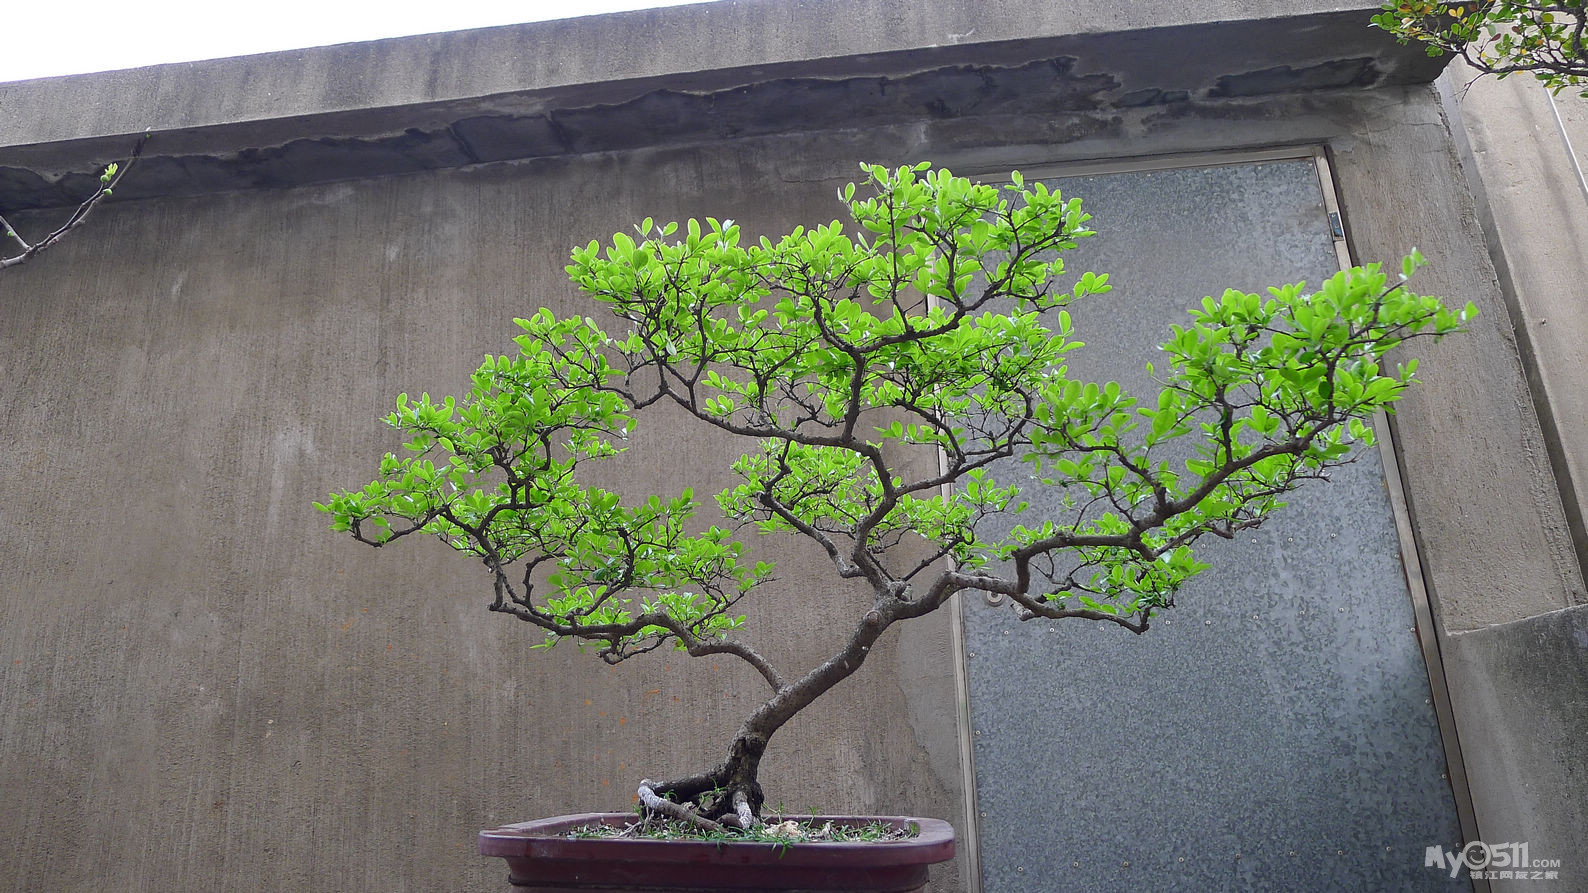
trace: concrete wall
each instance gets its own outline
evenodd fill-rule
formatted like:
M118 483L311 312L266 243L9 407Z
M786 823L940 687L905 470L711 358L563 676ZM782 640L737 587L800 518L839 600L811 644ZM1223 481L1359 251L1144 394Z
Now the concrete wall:
M3 550L14 562L0 623L5 709L0 777L16 851L4 870L7 889L73 889L115 876L129 890L346 890L389 889L490 889L501 869L472 854L472 830L537 815L629 807L638 778L695 772L721 759L734 728L763 697L763 682L738 662L660 656L613 669L571 647L535 653L532 630L484 610L490 587L481 567L437 547L374 551L329 534L311 501L368 478L393 439L375 420L398 391L454 392L484 352L510 349L510 319L539 307L583 311L561 272L567 246L607 235L638 218L734 213L755 233L830 214L831 184L780 182L779 151L734 148L473 170L274 192L112 206L85 236L4 282L5 446ZM915 625L872 657L877 665L784 730L765 765L773 802L786 808L959 816L957 749L945 615ZM820 555L784 553L782 583L752 611L752 640L783 668L807 665L807 647L836 650L840 633L821 622L855 601L823 573ZM686 480L706 494L728 484L724 445L691 427L656 421L638 432L625 490L672 493Z
M1588 532L1583 523L1588 499L1588 309L1582 301L1584 276L1588 276L1588 185L1581 180L1581 167L1588 163L1588 102L1569 93L1555 99L1532 78L1518 76L1503 80L1483 78L1459 60L1438 80L1447 111L1460 125L1454 132L1518 339L1519 350L1529 381L1579 558L1588 552Z
M1122 4L1106 13L1045 3L844 3L735 3L0 87L0 209L39 207L12 222L42 228L66 194L147 125L157 128L143 182L58 248L0 278L0 550L12 571L0 585L0 828L17 853L0 863L0 888L60 891L113 881L127 890L494 889L501 870L471 854L473 830L505 821L631 803L633 780L707 766L758 694L755 677L734 664L654 657L612 670L570 648L531 652L529 630L487 612L483 571L436 546L373 551L329 535L310 501L367 479L392 440L375 421L398 391L456 392L481 353L508 348L511 317L541 307L584 309L560 272L569 248L647 217L732 216L756 233L834 217L833 191L861 161L932 160L964 171L1285 144L1325 144L1333 161L1356 258L1391 261L1414 244L1432 261L1418 287L1481 306L1471 334L1426 350L1425 379L1398 415L1399 439L1424 567L1444 631L1478 630L1583 602L1581 571L1508 311L1447 118L1426 64L1352 25L1366 8L1295 2L1260 13L1208 4ZM864 670L778 737L765 767L772 800L790 809L964 815L949 628L941 616L902 629ZM834 608L856 597L826 583L821 556L787 552L783 584L751 614L750 639L792 665ZM722 480L725 445L664 417L641 430L625 473L637 492L699 474L701 492ZM1494 768L1519 755L1474 736L1467 762ZM456 139L458 121L491 118L490 139ZM1459 699L1467 726L1485 722L1484 702ZM964 889L961 865L939 873L938 890ZM642 35L655 53L618 51Z
M1571 537L1569 545L1579 566L1588 558L1588 529L1583 521L1588 494L1588 312L1583 283L1588 276L1588 195L1576 167L1588 163L1588 103L1569 93L1554 100L1531 78L1479 79L1474 70L1457 61L1437 82L1464 169L1495 266L1543 438L1536 461L1549 463ZM1588 825L1582 813L1583 766L1588 765L1588 695L1588 643L1581 606L1552 612L1516 605L1487 625L1456 629L1446 648L1453 699L1466 750L1473 755L1470 783L1486 841L1530 841L1535 859L1588 852ZM1580 867L1572 874L1574 884L1588 885ZM1573 590L1568 604L1582 605L1581 590Z

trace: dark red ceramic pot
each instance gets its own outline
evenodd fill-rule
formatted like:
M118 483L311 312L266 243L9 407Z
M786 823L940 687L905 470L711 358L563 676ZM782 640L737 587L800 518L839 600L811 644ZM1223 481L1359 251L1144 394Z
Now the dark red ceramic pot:
M954 831L948 823L934 818L813 816L816 821L861 824L879 821L898 827L916 826L920 832L910 839L882 842L810 842L781 846L771 843L728 843L634 839L568 838L569 829L596 823L620 825L633 821L633 814L567 815L480 832L478 842L479 854L507 859L513 893L568 893L572 891L629 891L633 893L707 893L711 891L763 891L769 893L836 891L843 893L915 893L924 889L930 865L954 857Z

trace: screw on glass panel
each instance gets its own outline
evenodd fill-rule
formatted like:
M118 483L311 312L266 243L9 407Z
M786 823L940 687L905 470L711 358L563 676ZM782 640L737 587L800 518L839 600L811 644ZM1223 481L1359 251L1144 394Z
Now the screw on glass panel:
M1072 867L1077 868L1081 867L1080 866L1080 862L1078 861L1073 861L1072 863Z
M997 606L1002 604L1004 600L1004 594L988 591L984 592L984 602L990 606Z
M1186 859L1183 857L1178 857L1178 862L1183 863Z

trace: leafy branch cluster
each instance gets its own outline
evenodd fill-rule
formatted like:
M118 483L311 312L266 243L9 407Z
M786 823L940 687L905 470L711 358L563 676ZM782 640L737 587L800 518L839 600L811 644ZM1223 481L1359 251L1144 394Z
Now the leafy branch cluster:
M1192 550L1203 535L1227 536L1261 522L1301 480L1318 477L1374 438L1366 419L1404 393L1416 364L1388 365L1383 356L1411 336L1454 332L1469 317L1404 287L1421 258L1408 257L1396 282L1374 265L1344 271L1309 293L1303 284L1209 298L1170 334L1154 400L1142 405L1117 384L1072 379L1065 358L1078 347L1066 305L1111 290L1107 275L1083 273L1067 283L1063 253L1091 234L1080 201L1014 174L1007 185L978 184L924 164L893 169L865 164L866 182L839 191L850 219L750 241L731 220L654 224L573 251L571 280L619 319L620 333L543 310L519 322L518 355L487 357L462 399L401 398L387 421L404 435L406 456L387 455L375 482L328 499L334 527L376 547L414 533L430 534L484 561L495 582L493 608L539 627L548 638L593 642L609 663L667 645L696 654L733 653L757 669L773 692L740 729L724 764L705 774L640 788L652 812L750 825L763 799L754 775L767 741L789 718L862 665L874 642L895 622L933 612L966 588L1008 595L1021 616L1109 621L1139 633L1203 565ZM841 650L799 677L786 677L733 633L743 622L736 605L770 577L772 565L751 559L736 530L803 535L826 551L839 578L863 581L875 596ZM577 467L617 455L641 411L659 402L753 444L732 465L739 482L716 495L718 511L737 528L697 524L693 492L634 500L578 482ZM1062 496L1059 512L1038 518L1007 473L1021 463ZM999 516L1022 522L991 534Z
M771 568L742 560L743 545L718 526L694 534L687 527L696 510L690 491L669 500L653 496L633 506L624 506L616 493L576 482L574 472L579 463L613 457L633 424L632 405L611 387L617 372L604 354L610 341L584 319L560 320L544 309L520 324L519 355L488 357L472 377L473 389L462 401L400 398L387 422L407 436L405 459L388 453L381 465L381 478L358 492L335 494L324 508L336 515L335 528L374 546L417 532L436 535L452 547L479 557L493 573L496 597L491 607L542 627L550 644L565 636L601 643L601 655L613 663L672 641L701 654L721 650L720 635L742 620L728 612ZM556 571L536 580L547 565Z
M1414 39L1427 45L1428 55L1457 54L1475 69L1501 78L1516 72L1530 72L1556 94L1570 87L1588 97L1588 52L1583 41L1588 22L1588 3L1583 0L1557 0L1553 2L1523 2L1519 0L1473 0L1469 2L1439 2L1435 0L1390 0L1372 20L1376 25L1397 35L1403 43Z

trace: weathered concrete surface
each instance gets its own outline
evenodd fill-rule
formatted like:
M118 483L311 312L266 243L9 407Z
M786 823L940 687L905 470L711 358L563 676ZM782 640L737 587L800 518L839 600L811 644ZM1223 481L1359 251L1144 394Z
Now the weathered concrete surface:
M1190 4L1170 10L1134 1L1109 10L1034 2L910 4L841 0L822 4L720 3L571 22L553 22L80 77L0 84L0 209L70 205L92 188L94 168L127 153L138 132L156 130L138 178L125 181L123 198L295 185L499 161L712 141L804 129L1005 114L1059 116L1106 108L1162 107L1299 92L1392 85L1432 79L1439 65L1363 25L1368 6L1292 2L1233 17L1215 4ZM647 46L643 54L612 53L612 47ZM472 64L475 59L503 60L501 66Z
M1491 843L1528 842L1532 859L1560 859L1560 881L1546 886L1573 891L1588 890L1588 796L1588 656L1588 606L1579 606L1452 636L1445 646L1445 658L1464 748L1470 752L1506 754L1508 759L1480 762L1469 775L1483 839ZM1497 882L1495 890L1534 890L1545 884Z
M1438 82L1448 110L1460 124L1457 141L1507 303L1568 520L1579 562L1588 560L1588 314L1584 283L1588 278L1588 194L1574 169L1568 143L1577 154L1577 165L1588 165L1588 104L1569 93L1552 102L1548 92L1531 78L1479 79L1476 71L1457 61Z
M11 558L0 609L0 784L12 853L0 865L0 888L36 891L86 888L112 878L125 890L493 889L503 869L473 855L473 830L531 816L629 806L639 777L696 771L718 761L734 728L763 696L760 679L737 663L657 656L612 670L570 647L535 653L530 629L486 612L488 582L474 563L429 545L377 552L330 534L310 502L334 488L359 485L394 441L376 419L398 391L455 392L483 352L510 348L511 318L539 307L586 311L560 273L568 246L607 235L641 217L734 213L752 233L832 216L832 183L782 182L778 154L769 145L474 170L306 189L112 206L88 233L0 281L0 440L13 460L0 475L0 551ZM870 667L780 734L764 765L766 784L776 806L961 816L946 615L886 641ZM804 666L817 642L842 635L823 622L853 601L824 574L819 554L785 560L778 590L753 609L750 638L787 671ZM691 478L703 494L727 484L725 444L666 420L640 429L625 476L628 492L673 492Z

